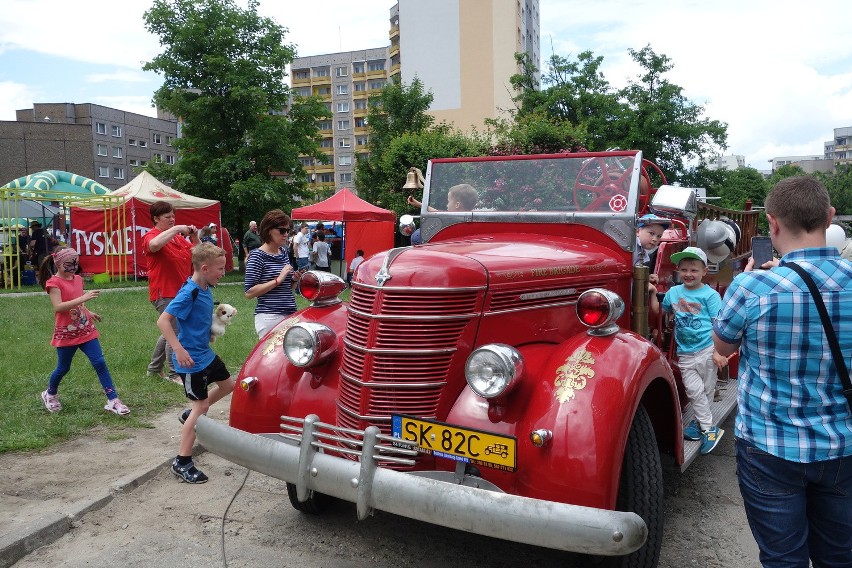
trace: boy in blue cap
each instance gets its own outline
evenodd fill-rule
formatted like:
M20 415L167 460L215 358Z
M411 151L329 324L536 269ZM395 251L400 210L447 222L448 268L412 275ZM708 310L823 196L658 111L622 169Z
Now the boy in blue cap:
M712 324L722 308L720 293L701 281L707 272L707 257L703 250L697 247L686 247L683 251L671 255L671 261L677 265L681 284L669 289L662 302L662 310L674 314L678 361L683 384L696 416L684 429L684 438L688 440L701 440L700 454L705 455L712 451L724 435L724 431L714 425L710 405L717 378L717 369L727 365L727 358L715 351L712 335Z

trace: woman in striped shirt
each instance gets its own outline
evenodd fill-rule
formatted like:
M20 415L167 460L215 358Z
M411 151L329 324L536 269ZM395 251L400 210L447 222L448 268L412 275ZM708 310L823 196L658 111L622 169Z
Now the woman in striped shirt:
M268 211L260 223L260 237L263 243L260 247L251 251L247 259L244 288L246 298L258 298L255 310L255 329L260 339L287 317L296 311L296 303L293 291L298 282L299 272L293 270L287 251L287 245L291 222L289 216L279 209Z

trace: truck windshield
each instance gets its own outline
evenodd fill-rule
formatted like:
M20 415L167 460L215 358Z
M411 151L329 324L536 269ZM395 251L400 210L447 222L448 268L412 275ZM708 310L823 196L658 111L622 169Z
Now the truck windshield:
M428 189L428 205L438 211L461 212L467 211L498 212L559 212L622 213L635 206L639 182L640 159L637 152L595 153L556 155L531 159L519 158L496 158L441 159L430 162Z

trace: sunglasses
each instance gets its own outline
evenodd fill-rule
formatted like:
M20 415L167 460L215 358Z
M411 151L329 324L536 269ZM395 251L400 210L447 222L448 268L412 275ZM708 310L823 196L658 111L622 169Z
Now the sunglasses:
M290 231L290 227L275 227L275 228L279 233L283 235L288 233Z

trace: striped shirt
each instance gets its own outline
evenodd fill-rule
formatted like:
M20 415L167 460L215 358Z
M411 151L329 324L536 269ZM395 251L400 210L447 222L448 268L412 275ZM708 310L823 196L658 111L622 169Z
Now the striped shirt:
M271 281L280 275L281 270L290 263L285 247L280 247L278 255L272 255L258 248L251 251L246 262L244 289L246 291L256 285ZM254 314L273 314L288 315L294 313L297 309L294 295L292 289L292 271L282 283L268 292L257 297L257 302Z
M848 366L852 367L852 264L841 259L834 248L809 248L790 252L782 257L780 266L769 270L758 270L738 275L726 292L722 309L714 325L714 331L721 340L730 343L741 341L736 432L738 437L777 457L793 462L808 463L829 460L852 455L852 414L842 391L842 384L834 364L817 309L806 285L794 271L783 264L794 261L808 271L820 290Z

